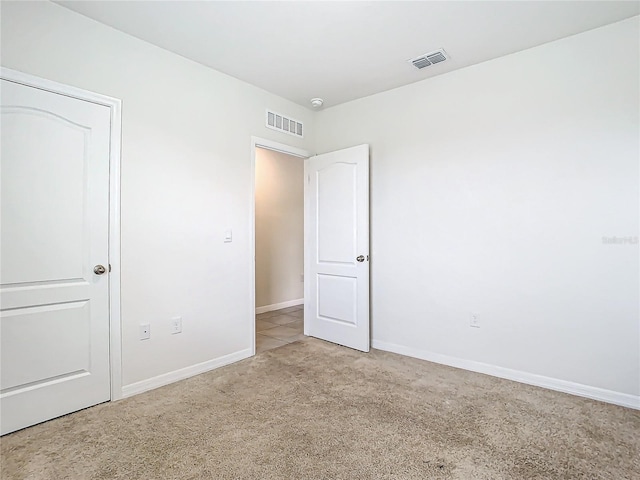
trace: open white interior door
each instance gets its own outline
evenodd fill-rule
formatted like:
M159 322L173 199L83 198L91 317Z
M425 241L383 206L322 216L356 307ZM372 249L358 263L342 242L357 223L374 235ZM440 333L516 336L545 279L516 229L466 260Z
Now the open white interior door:
M305 334L359 350L368 352L370 347L369 300L369 146L366 144L309 158L305 163Z

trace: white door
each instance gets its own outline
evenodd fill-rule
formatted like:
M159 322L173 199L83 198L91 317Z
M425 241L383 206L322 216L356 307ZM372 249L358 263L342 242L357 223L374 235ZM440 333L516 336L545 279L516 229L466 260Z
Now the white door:
M305 334L363 351L368 352L370 347L369 306L369 145L362 145L305 159L305 176L306 180L305 197Z
M109 291L108 282L109 171L110 109L105 106L1 79L1 136L0 159L1 194L0 271L0 343L1 353L0 400L0 426L3 434L105 401L110 400L109 353ZM107 270L104 274L93 273L98 264Z

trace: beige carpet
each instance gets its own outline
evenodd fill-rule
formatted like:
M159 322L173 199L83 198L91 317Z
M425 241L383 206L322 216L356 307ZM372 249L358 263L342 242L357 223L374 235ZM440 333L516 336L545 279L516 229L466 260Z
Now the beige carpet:
M2 479L14 479L451 479L640 479L640 412L378 351L363 354L310 338L263 353L257 357L119 402L104 404L3 437L1 441Z

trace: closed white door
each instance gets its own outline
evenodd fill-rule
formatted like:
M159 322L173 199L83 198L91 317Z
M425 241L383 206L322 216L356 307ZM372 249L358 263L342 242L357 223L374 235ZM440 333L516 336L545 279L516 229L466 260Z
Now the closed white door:
M0 277L0 345L1 351L0 402L0 427L3 434L105 401L110 400L109 351L109 288L108 267L110 108L105 106L2 79L0 94L1 132L0 163L1 190Z
M362 145L309 158L305 162L306 187L305 192L305 334L363 351L368 352L370 347L369 304L369 145Z

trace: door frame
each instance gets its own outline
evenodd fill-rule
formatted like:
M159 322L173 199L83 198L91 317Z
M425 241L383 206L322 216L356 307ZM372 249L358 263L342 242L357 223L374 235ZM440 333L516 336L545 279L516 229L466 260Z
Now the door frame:
M121 309L120 228L120 191L121 141L122 126L121 119L121 100L75 87L0 66L0 77L7 80L38 89L105 106L110 109L109 195L109 264L111 269L109 277L109 345L110 381L111 402L122 398L122 360L121 337Z
M255 291L256 285L255 275L256 271L256 263L255 250L256 246L255 237L255 207L256 189L255 185L256 177L256 148L261 148L286 154L297 157L303 160L312 156L312 154L306 150L259 137L251 136L251 180L250 203L250 248L252 261L250 263L250 283L251 289L249 295L250 317L251 349L251 355L254 356L256 347L255 313L256 307ZM306 248L305 251L305 260L304 264L306 264Z

